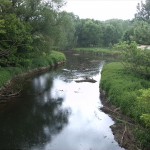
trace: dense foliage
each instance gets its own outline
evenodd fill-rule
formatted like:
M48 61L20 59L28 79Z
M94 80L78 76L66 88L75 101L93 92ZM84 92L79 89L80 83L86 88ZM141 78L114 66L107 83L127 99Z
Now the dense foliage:
M110 47L115 44L121 41L125 41L130 42L134 41L138 43L138 44L142 44L149 45L150 43L150 0L146 0L145 3L141 1L141 4L137 4L137 12L134 19L130 21L131 20L121 20L115 19L104 21L100 21L89 19L79 19L76 24L76 33L77 43L76 43L78 47Z
M129 42L134 41L135 41L139 44L144 44L149 45L150 43L150 0L145 0L145 2L141 1L141 5L140 3L138 3L137 8L137 14L136 12L135 17L129 29L127 29L124 35L123 41L124 40Z
M123 63L125 68L129 71L131 71L139 75L146 77L148 79L150 79L150 51L145 49L146 50L143 50L139 48L137 48L137 44L135 42L131 42L129 45L127 42L122 42L114 46L114 48L120 50L120 52L122 55L122 63Z
M82 20L78 20L78 22L76 26L77 45L79 47L110 47L114 44L119 42L122 38L124 33L124 30L127 29L130 23L130 21L126 21L114 19L103 22L99 21L97 21L89 19L80 19Z
M140 5L140 3L138 3L137 8L137 13L135 14L135 18L139 20L145 21L149 23L150 23L150 0L145 0L145 4L142 0Z
M30 59L34 55L40 55L44 52L45 53L49 53L53 48L62 49L71 49L75 47L111 47L115 44L121 41L125 41L129 42L135 41L139 44L150 44L150 28L149 23L150 0L148 0L144 3L138 4L137 8L137 12L134 19L132 21L128 20L124 21L125 20L114 19L105 21L101 21L90 19L81 19L77 16L72 13L68 13L64 11L60 11L61 7L66 3L62 0L4 0L0 0L0 66L4 67L9 66L16 66L22 64L26 58Z
M47 1L37 0L0 0L0 66L5 67L11 66L15 67L22 64L25 60L30 59L34 56L42 55L44 53L49 53L54 46L61 47L65 47L69 46L73 43L73 39L75 30L72 21L75 17L71 14L59 11L59 8L65 3L61 0L51 0Z

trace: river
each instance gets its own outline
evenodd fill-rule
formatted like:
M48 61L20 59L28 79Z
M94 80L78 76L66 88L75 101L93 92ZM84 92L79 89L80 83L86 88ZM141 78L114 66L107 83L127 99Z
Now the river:
M114 139L110 126L114 124L114 121L106 114L100 110L101 104L99 89L99 85L102 69L105 62L103 58L91 56L92 55L66 53L67 57L67 64L61 68L39 75L27 81L20 96L13 99L8 103L4 105L3 109L0 112L0 150L3 149L39 150L123 150ZM85 79L87 76L97 81L96 83L89 83L87 82L77 83L74 81L81 79Z

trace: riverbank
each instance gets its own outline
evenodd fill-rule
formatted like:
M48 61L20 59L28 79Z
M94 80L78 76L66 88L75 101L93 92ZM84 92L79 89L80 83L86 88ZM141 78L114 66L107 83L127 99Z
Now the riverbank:
M105 91L101 90L100 91L100 95L101 101L103 105L100 109L107 114L115 121L115 124L110 127L111 128L114 135L115 140L117 141L120 146L128 150L138 150L137 143L135 136L133 136L134 134L134 129L136 126L135 122L129 117L123 114L119 107L117 107L114 105L109 101L108 102L108 97L106 95Z
M96 55L107 56L118 56L122 53L119 52L121 51L115 50L112 48L75 48L74 50L78 52L88 53L92 53Z
M48 55L39 56L39 58L34 58L29 61L31 61L30 65L26 66L27 67L22 66L18 67L14 67L0 68L0 96L4 98L0 98L3 99L6 97L17 94L21 90L22 86L26 79L34 76L37 74L39 74L47 71L50 69L63 64L65 63L66 59L65 55L62 53L57 51L53 51Z
M101 97L104 107L101 109L106 112L112 116L116 122L116 124L111 127L116 139L120 145L128 149L129 150L134 150L138 149L147 150L150 146L150 118L149 120L150 112L150 103L149 99L150 87L150 81L130 73L126 71L121 63L111 63L105 65L102 72L102 77L100 86L101 88Z

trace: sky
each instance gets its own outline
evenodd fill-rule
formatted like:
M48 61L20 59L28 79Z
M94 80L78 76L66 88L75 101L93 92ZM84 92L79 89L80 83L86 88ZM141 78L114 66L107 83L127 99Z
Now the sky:
M93 19L98 20L104 21L110 19L121 19L125 20L129 19L133 19L137 9L136 8L138 3L139 3L143 0L66 0L67 2L67 4L62 9L68 12L72 12L80 18L82 19L89 18Z

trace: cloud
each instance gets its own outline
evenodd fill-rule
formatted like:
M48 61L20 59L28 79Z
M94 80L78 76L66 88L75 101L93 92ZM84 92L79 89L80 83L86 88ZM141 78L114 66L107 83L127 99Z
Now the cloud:
M130 19L134 18L134 14L136 13L136 8L137 4L142 0L68 0L67 3L67 5L62 9L65 10L68 12L72 12L76 15L77 15L81 18L92 18L98 20L106 20L115 18L122 19L127 20L125 19Z

